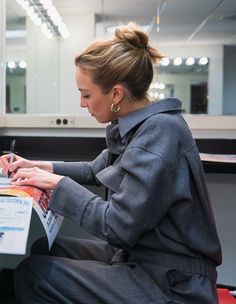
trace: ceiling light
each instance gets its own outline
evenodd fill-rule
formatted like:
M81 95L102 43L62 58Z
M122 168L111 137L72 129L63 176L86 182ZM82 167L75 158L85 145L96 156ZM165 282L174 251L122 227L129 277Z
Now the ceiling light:
M180 57L176 57L174 60L173 64L177 66L181 65L182 63L182 59Z
M8 67L8 68L12 69L16 68L16 63L13 61L9 61L7 65Z
M198 62L199 65L206 65L208 62L208 58L206 57L201 57Z
M18 64L21 69L25 69L26 67L26 62L24 61L20 61L19 64Z
M158 87L158 88L162 90L165 89L165 84L164 83L160 83Z
M168 66L170 62L170 59L166 57L161 60L161 65L164 66Z
M188 59L187 57L185 64L189 66L193 65L195 63L195 59L193 57L189 57Z
M62 21L62 19L55 6L53 5L51 0L16 0L19 5L25 10L27 15L29 16L36 26L40 26L42 31L48 38L52 38L56 36L64 38L64 39L69 38L69 32L66 26Z

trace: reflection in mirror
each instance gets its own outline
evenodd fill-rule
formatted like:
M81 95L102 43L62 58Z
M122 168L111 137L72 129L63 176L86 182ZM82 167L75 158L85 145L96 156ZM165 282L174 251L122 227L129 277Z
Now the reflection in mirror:
M17 5L16 1L9 0L11 1L6 1L6 13L7 17L6 24L6 87L6 113L26 113L26 20L25 16L20 15L17 9Z
M15 0L8 0L6 3L6 13L7 19L6 26L7 30L6 41L6 57L7 61L6 72L6 113L54 113L59 111L58 101L59 97L57 55L57 41L51 41L49 46L49 41L42 41L47 38L40 36L30 19L26 21L25 12L21 9ZM184 59L177 58L174 60L166 58L157 69L154 80L150 88L149 94L152 99L160 99L174 96L179 98L183 103L183 108L185 113L207 113L208 79L208 62L199 65L199 58L189 58ZM44 48L39 50L36 46L44 44ZM27 66L22 66L22 62L28 63L28 74L27 71ZM28 54L31 54L27 61ZM50 72L47 66L50 66Z
M6 72L6 113L26 113L26 65L25 61L16 62L14 61L9 61L8 63L7 61Z
M26 18L25 11L21 9L16 0L6 0L6 15L7 19L6 26L6 113L13 113L46 114L55 113L87 115L79 105L79 98L74 79L74 66L73 59L76 53L87 45L94 37L94 29L97 19L93 12L88 13L84 11L78 16L76 12L67 12L64 17L70 28L71 35L69 40L47 39L28 17ZM236 55L236 47L228 45L200 45L172 47L164 44L159 47L165 49L164 53L171 57L180 54L184 57L180 65L180 58L177 58L174 66L174 60L170 59L169 65L163 64L159 65L152 85L149 92L153 99L175 96L183 102L184 112L194 114L227 115L236 114L235 92ZM203 55L207 56L209 61L204 65L198 65L198 58ZM26 62L26 68L20 68L20 62ZM160 42L156 41L158 48ZM192 58L186 58L191 54Z
M156 69L154 79L150 87L149 92L150 98L154 100L169 97L177 97L183 102L183 113L200 114L208 114L208 71L209 59L205 57L199 58L194 58L190 57L185 59L178 57L174 59L165 58Z

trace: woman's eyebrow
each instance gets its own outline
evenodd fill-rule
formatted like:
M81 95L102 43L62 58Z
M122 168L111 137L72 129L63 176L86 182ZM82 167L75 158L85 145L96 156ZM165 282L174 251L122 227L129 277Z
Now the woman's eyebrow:
M79 88L77 89L81 92L89 92L89 90L81 88Z

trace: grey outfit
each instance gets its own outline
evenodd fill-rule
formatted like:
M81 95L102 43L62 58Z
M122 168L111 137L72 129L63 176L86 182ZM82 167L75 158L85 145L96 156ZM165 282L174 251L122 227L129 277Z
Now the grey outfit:
M118 119L118 123L107 126L107 148L93 162L61 163L54 164L54 173L66 176L58 184L52 195L50 207L54 211L75 221L90 233L98 237L101 241L58 238L48 254L45 240L37 241L32 249L32 255L24 260L17 268L15 278L18 303L72 303L95 304L99 303L114 304L163 304L167 303L184 304L218 304L216 289L217 266L221 264L221 250L207 189L202 165L195 142L188 127L181 114L181 102L173 97L150 105ZM103 185L108 188L108 200L101 198L81 185ZM108 157L112 154L114 162L107 166Z

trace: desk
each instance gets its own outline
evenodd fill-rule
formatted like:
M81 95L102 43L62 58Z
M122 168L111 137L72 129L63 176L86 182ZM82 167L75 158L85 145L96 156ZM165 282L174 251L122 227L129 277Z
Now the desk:
M22 137L18 136L15 136L16 142L16 151L23 157L30 159L52 160L59 161L85 161L94 159L106 146L105 137L45 137L39 136L40 137L27 136ZM196 141L199 151L203 153L230 154L236 154L236 139L205 139L196 139ZM227 164L221 163L203 162L204 169L206 173L236 173L236 164ZM0 136L0 154L5 151L9 150L10 144L13 137L9 136Z

